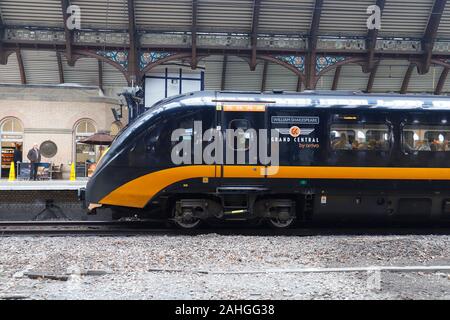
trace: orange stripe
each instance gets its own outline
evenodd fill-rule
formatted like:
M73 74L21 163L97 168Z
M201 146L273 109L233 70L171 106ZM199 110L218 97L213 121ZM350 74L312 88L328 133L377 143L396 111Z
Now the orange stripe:
M265 167L257 166L224 166L224 177L227 178L265 178Z
M279 167L277 171L269 168L269 172L273 171L274 175L269 175L268 178L289 179L339 179L372 180L445 180L450 181L450 168L368 168L346 167ZM157 194L166 188L176 183L191 179L200 178L209 178L220 177L220 166L186 166L167 169L149 174L136 179L116 189L100 201L101 204L140 208L145 207L150 200ZM259 166L223 166L224 178L252 178L257 179L264 178L265 167Z
M226 112L265 112L266 110L266 106L264 105L224 105L223 109L225 113Z
M171 185L186 180L196 178L215 178L215 166L186 166L184 167L178 167L159 171L145 175L127 183L112 192L100 201L101 204L131 207L138 208L144 208L147 204L155 195Z
M450 168L391 168L343 167L280 167L278 171L275 175L269 176L269 178L278 178L282 179L293 178L320 179L350 179L373 180L450 180Z

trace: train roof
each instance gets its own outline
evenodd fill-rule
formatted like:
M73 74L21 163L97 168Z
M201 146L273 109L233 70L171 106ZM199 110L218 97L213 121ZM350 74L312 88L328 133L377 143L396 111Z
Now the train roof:
M166 99L159 102L151 109L159 107L165 108L169 107L192 106L210 106L218 103L234 105L245 104L261 104L278 107L303 107L326 108L348 108L374 109L415 110L419 109L436 110L450 110L450 96L441 96L418 94L405 95L397 94L370 94L359 92L319 91L307 91L300 93L292 93L277 91L260 93L260 92L205 91L204 91L190 93Z

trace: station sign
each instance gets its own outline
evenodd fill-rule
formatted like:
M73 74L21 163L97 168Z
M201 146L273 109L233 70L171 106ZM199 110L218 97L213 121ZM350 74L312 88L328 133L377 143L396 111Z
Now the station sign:
M19 135L1 135L1 139L3 140L16 141L23 140L23 136Z

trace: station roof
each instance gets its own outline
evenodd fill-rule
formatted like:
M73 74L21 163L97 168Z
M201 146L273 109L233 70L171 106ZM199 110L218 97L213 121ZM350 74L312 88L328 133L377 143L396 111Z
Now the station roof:
M133 36L137 37L140 49L191 52L194 35L198 53L202 59L198 64L206 70L206 88L214 90L282 90L295 91L299 90L298 75L280 65L258 58L255 70L251 72L248 62L255 40L257 53L276 55L297 55L314 53L320 55L335 55L366 58L372 50L375 57L375 67L365 74L361 64L345 64L322 75L317 83L317 89L367 90L373 92L425 92L450 93L450 83L446 80L448 69L445 63L450 60L450 1L436 0L221 0L0 0L0 52L15 51L7 57L7 65L0 65L0 83L29 84L48 84L71 83L108 88L127 86L127 79L114 66L92 57L81 56L72 67L66 56L69 45L74 52L86 50L129 50ZM64 22L64 9L69 5L78 5L81 10L81 30L68 38ZM381 30L375 34L366 28L367 8L376 4L381 5L383 17ZM427 71L411 66L413 62L426 60L427 53L431 53L427 63L432 66ZM316 48L301 44L310 42L313 37L317 42ZM96 43L84 39L94 35L98 38ZM37 37L38 33L53 37L47 40ZM189 59L175 61L182 65L189 65ZM159 66L150 72L160 72L166 66ZM135 8L131 19L129 9L132 4ZM433 62L433 58L444 62L440 65ZM373 49L369 44L370 40L376 43ZM136 29L130 34L131 27ZM172 64L168 68L177 68Z

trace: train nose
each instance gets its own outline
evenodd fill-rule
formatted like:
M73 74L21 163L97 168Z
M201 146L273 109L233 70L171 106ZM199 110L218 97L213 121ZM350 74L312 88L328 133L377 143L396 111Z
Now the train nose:
M102 207L102 206L99 202L101 201L95 195L95 179L91 179L88 183L85 190L79 190L84 194L81 196L85 198L80 200L84 200L84 203L88 211L88 214L96 214L97 209Z
M84 200L85 204L89 211L91 211L91 207L93 209L97 208L102 205L99 204L99 203L101 199L95 194L97 194L96 190L98 190L96 187L96 181L97 179L93 177L89 180L85 190L84 191Z

